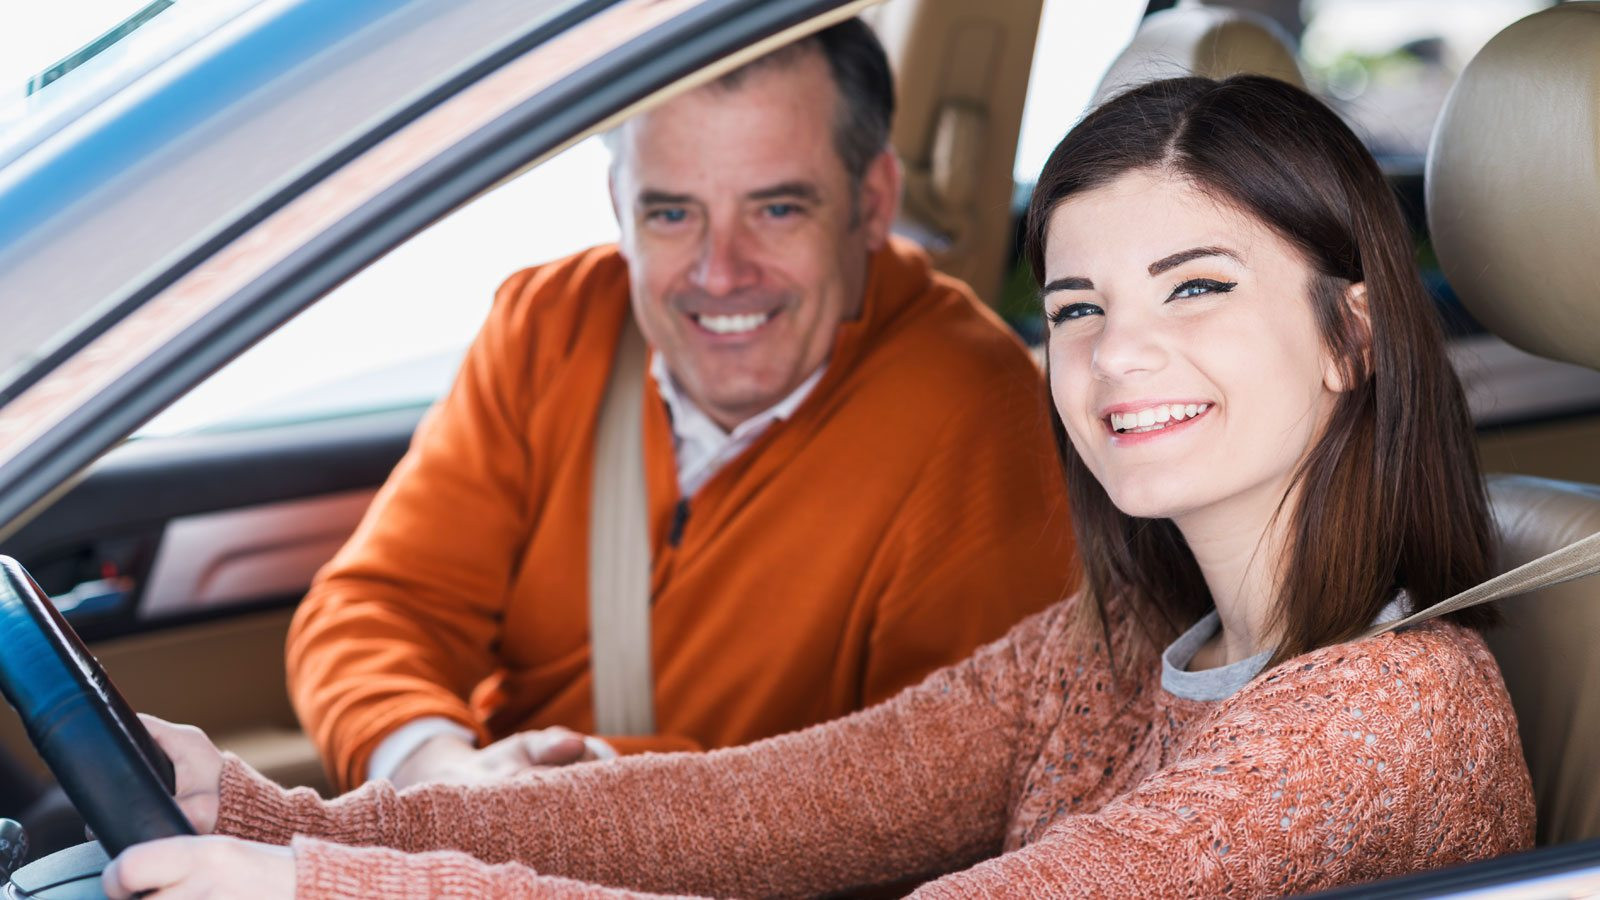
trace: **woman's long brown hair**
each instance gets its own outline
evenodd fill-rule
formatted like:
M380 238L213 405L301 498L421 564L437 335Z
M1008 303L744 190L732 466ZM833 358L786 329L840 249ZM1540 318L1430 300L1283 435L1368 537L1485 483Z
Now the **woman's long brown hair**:
M1273 663L1359 635L1401 588L1416 609L1426 607L1482 580L1488 573L1493 537L1467 406L1447 356L1437 317L1415 267L1409 235L1390 187L1365 147L1333 112L1306 92L1276 79L1238 75L1229 79L1177 78L1136 87L1093 111L1063 139L1047 162L1034 191L1025 226L1025 248L1036 279L1042 284L1050 214L1062 201L1139 169L1175 175L1258 219L1295 246L1315 273L1306 289L1324 342L1353 386L1339 395L1326 428L1295 473L1295 485L1278 514L1290 517L1286 556L1277 562L1278 590L1270 624L1278 639ZM1072 446L1058 415L1052 416L1091 597L1102 614L1109 597L1127 598L1150 640L1159 647L1212 607L1210 593L1182 535L1169 519L1137 519L1119 512ZM1494 612L1479 606L1452 615L1455 621L1475 628L1491 623ZM1348 286L1364 283L1368 322L1364 324L1345 299Z

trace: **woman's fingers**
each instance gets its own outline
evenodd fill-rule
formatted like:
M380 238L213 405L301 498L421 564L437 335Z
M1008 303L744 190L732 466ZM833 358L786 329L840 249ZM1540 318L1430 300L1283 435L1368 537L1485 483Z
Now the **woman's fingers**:
M218 814L222 758L221 753L201 730L192 726L176 725L146 714L140 714L141 720L173 764L176 777L175 798L197 832L207 834L214 830Z
M168 838L129 847L102 872L102 886L108 898L118 900L146 895L168 900L190 897L235 898L239 900L276 900L293 897L295 876L293 856L288 848L251 843L232 838L213 836Z
M108 865L102 874L102 887L110 900L123 900L147 891L160 891L178 884L188 872L191 862L183 847L193 838L172 838L136 845L127 849Z

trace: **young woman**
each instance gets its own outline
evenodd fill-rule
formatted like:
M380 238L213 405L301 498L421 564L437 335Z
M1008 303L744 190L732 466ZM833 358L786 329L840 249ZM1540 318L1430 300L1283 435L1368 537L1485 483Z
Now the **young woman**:
M1465 409L1388 186L1364 149L1332 112L1298 89L1261 77L1161 81L1117 97L1073 129L1045 166L1029 213L1027 243L1049 324L1049 373L1087 576L1087 591L1018 626L1009 636L882 705L826 725L738 749L579 766L490 787L427 786L400 793L376 783L334 802L271 785L191 729L152 726L179 768L180 800L200 831L235 836L158 841L128 850L104 875L110 895L348 896L610 895L611 890L741 895L812 894L927 877L923 895L1265 895L1303 891L1497 855L1532 843L1533 803L1509 699L1471 613L1376 638L1359 638L1374 622L1439 600L1484 578L1492 538Z

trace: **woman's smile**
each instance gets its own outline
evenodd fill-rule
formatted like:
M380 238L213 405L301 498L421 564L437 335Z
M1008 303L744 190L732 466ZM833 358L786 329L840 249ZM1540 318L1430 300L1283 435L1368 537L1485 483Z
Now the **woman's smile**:
M1207 401L1139 402L1119 404L1106 410L1100 418L1111 434L1112 445L1119 447L1137 445L1187 431L1211 410L1213 404Z

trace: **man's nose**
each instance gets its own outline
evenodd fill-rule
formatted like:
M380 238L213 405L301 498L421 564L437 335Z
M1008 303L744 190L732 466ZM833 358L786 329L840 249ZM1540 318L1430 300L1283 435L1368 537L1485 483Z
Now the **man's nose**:
M691 277L694 284L710 295L723 296L753 286L759 281L759 268L754 262L748 246L749 236L737 225L713 226L707 231Z
M1144 372L1156 371L1166 365L1168 356L1159 324L1146 317L1130 315L1107 315L1104 326L1094 346L1093 366L1097 375L1108 378L1119 378Z

